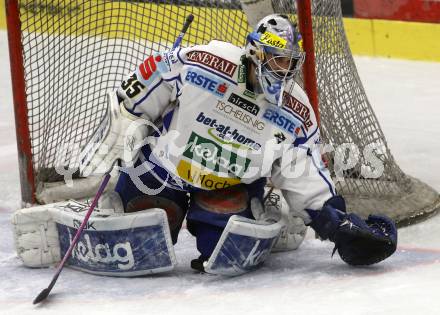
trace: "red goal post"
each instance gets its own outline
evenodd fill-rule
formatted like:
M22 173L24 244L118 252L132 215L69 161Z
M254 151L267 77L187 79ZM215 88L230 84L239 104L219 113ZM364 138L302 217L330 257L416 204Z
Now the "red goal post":
M26 90L22 44L21 41L21 25L19 15L19 8L18 1L14 1L6 0L6 13L8 32L8 38L10 61L14 108L18 154L20 173L21 192L23 201L29 203L35 203L35 179L32 161L32 153L29 126L28 122Z

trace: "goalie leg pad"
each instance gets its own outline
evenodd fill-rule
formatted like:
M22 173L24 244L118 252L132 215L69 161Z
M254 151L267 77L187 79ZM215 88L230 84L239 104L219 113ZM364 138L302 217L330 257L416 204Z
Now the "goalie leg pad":
M190 206L188 210L187 221L187 227L189 232L197 238L197 248L201 254L201 259L206 260L210 257L219 239L231 216L235 215L239 215L240 217L253 218L249 200L254 198L262 201L266 179L264 178L247 185L242 184L219 190L214 190L206 192L192 192Z
M58 234L56 224L53 220L52 213L48 207L40 206L16 211L13 216L12 220L14 236L14 240L17 253L19 257L27 267L47 267L61 261Z
M229 218L229 221L208 261L204 263L204 268L207 273L229 276L237 276L257 268L268 258L273 247L279 236L281 225L278 223L266 224L250 219L235 215Z
M168 271L173 269L176 264L166 213L161 209L150 209L126 215L102 216L98 213L90 218L67 263L73 268L98 275L121 276L135 276ZM88 209L86 205L72 201L68 202L19 210L14 215L13 220L16 245L18 254L26 266L33 267L44 267L59 262L66 252L83 219L82 215L71 211L73 210L84 213Z

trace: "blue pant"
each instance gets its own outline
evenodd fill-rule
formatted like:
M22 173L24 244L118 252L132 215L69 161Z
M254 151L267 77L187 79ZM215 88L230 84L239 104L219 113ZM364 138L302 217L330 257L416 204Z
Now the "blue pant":
M248 198L247 203L247 207L242 211L231 214L229 213L215 213L204 209L195 202L192 194L197 190L188 189L188 191L182 191L173 189L166 187L159 193L155 196L170 200L178 204L183 211L187 214L187 226L190 233L196 237L197 248L200 252L203 259L208 259L212 253L229 219L233 214L243 216L249 218L253 218L250 208L250 200L255 197L262 201L264 192L264 187L266 183L266 179L262 178L251 184L239 184L246 189ZM141 196L146 196L133 183L128 174L121 173L116 186L115 191L119 193L125 209L130 202ZM150 189L156 189L162 186L162 183L157 180L150 172L148 172L140 176L140 180ZM171 231L173 242L177 242L177 236L182 222L180 222L178 229Z

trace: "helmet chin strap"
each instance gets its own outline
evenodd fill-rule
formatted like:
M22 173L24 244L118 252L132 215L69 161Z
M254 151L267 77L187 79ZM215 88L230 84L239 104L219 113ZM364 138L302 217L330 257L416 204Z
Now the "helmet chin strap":
M259 87L258 85L259 92L260 91L264 93L264 89L262 79L262 66L260 61L259 60L256 69L256 76ZM258 74L257 72L258 70Z
M282 83L280 90L280 91L278 99L277 106L280 107L282 106L282 101L283 97L282 96L285 88L286 82L286 80L283 80Z

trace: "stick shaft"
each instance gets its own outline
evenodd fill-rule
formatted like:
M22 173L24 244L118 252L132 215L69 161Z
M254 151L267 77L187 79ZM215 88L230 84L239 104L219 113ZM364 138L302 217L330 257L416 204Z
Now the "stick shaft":
M61 262L59 264L49 286L45 289L34 299L33 304L36 304L46 299L50 292L54 286L63 268L70 256L80 237L82 232L88 221L93 211L96 206L98 201L106 187L111 177L110 173L107 173L104 178L86 214L71 243Z
M56 274L60 273L63 267L67 260L70 256L73 249L78 241L79 238L94 209L96 206L98 201L109 181L110 177L110 173L107 173L104 178L98 190L92 203L75 235L67 251L62 260L58 266L56 272Z

